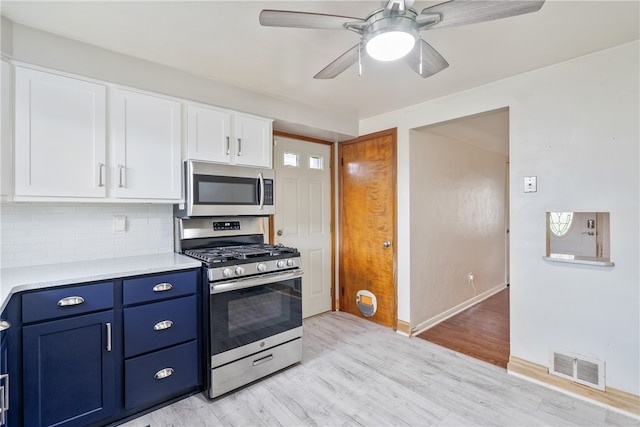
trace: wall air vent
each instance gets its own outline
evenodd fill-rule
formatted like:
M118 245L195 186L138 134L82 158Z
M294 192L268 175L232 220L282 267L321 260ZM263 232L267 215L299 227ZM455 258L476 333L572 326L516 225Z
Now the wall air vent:
M601 390L605 390L605 362L570 353L551 352L549 373L568 379L577 383Z

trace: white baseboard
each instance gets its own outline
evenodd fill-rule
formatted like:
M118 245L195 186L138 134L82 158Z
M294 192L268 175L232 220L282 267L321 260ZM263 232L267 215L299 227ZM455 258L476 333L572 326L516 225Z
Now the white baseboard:
M473 305L492 296L497 293L503 290L507 287L506 283L502 283L458 305L453 307L438 315L424 321L412 328L411 331L410 336L414 336L423 332L449 318L463 311Z

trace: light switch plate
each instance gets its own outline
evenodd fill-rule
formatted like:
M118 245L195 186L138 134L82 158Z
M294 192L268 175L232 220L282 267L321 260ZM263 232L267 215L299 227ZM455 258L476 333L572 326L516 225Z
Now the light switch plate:
M114 233L125 233L126 231L126 216L122 215L114 215L113 220L113 227Z
M524 177L524 192L526 193L533 192L537 192L537 177L535 176L531 176L527 177Z

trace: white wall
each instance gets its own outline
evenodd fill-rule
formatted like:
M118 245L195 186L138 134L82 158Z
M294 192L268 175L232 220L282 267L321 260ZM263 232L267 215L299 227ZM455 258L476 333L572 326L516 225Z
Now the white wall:
M606 361L606 385L640 396L640 212L639 87L640 41L624 45L402 110L360 121L360 133L365 134L393 127L398 127L398 287L398 317L409 322L411 288L418 285L408 274L411 268L410 229L410 148L410 129L505 107L510 108L511 355L542 365L548 365L549 350L562 350ZM546 262L541 258L545 253L545 212L553 210L611 212L611 259L617 264L612 268L595 267ZM538 192L523 193L523 176L538 176Z
M441 320L444 314L457 307L489 295L506 286L505 232L506 228L505 217L507 166L507 157L454 139L425 132L412 131L410 135L411 225L411 283L419 284L410 288L411 319L410 324L419 331ZM474 278L472 283L467 279L470 271Z
M0 227L1 235L0 268L6 268L79 261L137 255L173 252L173 206L166 204L85 204L63 203L16 203L0 205ZM113 215L126 216L127 233L113 233Z

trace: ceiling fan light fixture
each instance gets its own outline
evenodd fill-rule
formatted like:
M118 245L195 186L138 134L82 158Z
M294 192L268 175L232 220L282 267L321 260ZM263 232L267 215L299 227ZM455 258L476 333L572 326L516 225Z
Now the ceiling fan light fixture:
M388 31L379 33L367 40L365 47L368 55L374 59L381 61L391 61L399 59L407 55L414 47L416 39L414 35L404 31Z

